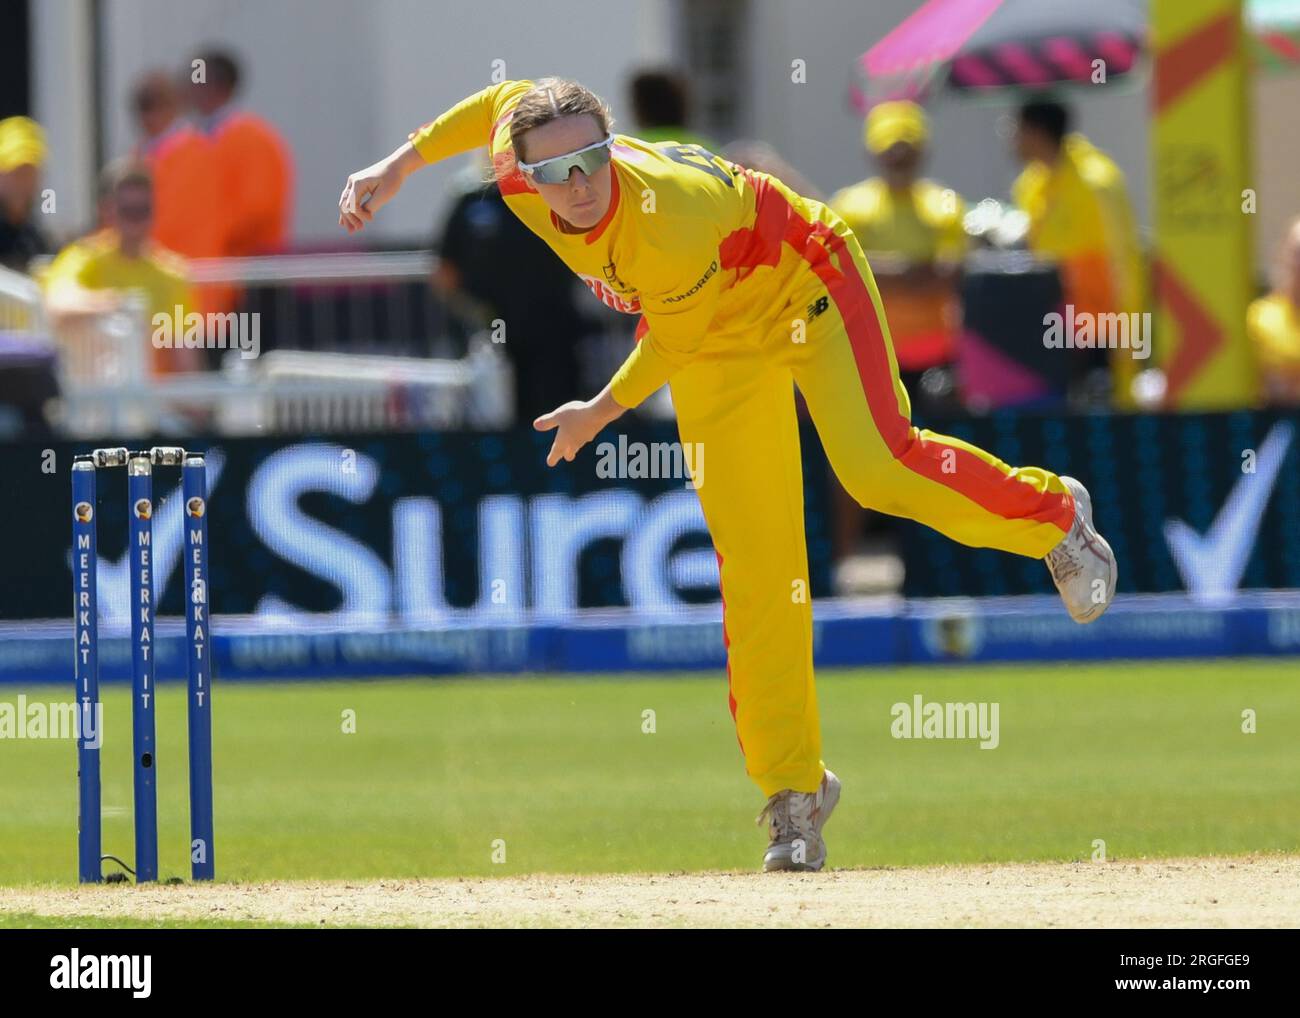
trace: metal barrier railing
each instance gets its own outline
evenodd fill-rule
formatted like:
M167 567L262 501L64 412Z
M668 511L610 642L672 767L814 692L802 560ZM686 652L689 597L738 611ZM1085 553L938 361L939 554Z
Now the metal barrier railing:
M513 411L510 365L485 341L474 341L471 355L455 361L275 350L249 362L231 355L222 371L176 374L140 381L107 380L96 384L67 384L51 415L61 432L91 436L104 430L123 436L163 431L180 435L202 432L236 435L342 430L352 431L469 428L493 429L510 425Z
M264 340L272 348L450 357L459 356L475 318L472 304L442 300L428 284L438 262L434 255L421 251L293 255L230 259L203 259L189 262L189 275L200 291L237 304L239 310L260 314Z
M246 285L293 282L325 282L350 283L362 281L427 278L437 266L437 257L426 251L282 255L227 259L194 259L187 262L189 278L196 284L235 283Z
M307 255L190 262L194 283L239 287L239 312L259 303L277 309L273 322L259 321L260 346L252 351L227 350L219 370L153 375L150 320L142 300L130 299L114 313L61 316L53 335L58 349L60 397L46 415L64 434L129 436L165 430L181 435L203 430L223 434L428 428L494 428L508 426L513 416L513 380L508 361L468 315L439 303L426 283L437 261L424 251L347 255ZM27 277L6 272L0 279L0 327L50 334L39 285ZM451 321L459 321L461 337L449 336ZM409 297L416 291L427 296L411 304ZM318 312L308 318L302 311L315 305ZM387 301L388 311L374 314Z

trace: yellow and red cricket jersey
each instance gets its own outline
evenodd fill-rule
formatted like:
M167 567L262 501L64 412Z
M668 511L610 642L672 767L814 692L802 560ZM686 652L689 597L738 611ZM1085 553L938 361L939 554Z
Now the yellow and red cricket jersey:
M748 773L766 796L785 789L814 792L824 775L815 687L799 432L793 389L802 392L837 478L862 505L922 522L963 543L1041 557L1060 541L1073 520L1073 500L1057 476L1037 467L1013 468L971 444L914 428L879 295L860 245L844 221L825 205L800 196L769 175L741 168L696 146L646 142L615 134L611 207L599 225L584 233L567 234L515 163L508 128L512 107L532 86L525 81L497 84L466 99L410 136L417 150L429 162L488 144L506 203L611 307L642 316L637 345L612 382L614 399L631 408L668 381L681 435L708 464L697 490L719 563L731 709Z
M435 161L488 143L506 204L558 254L603 302L617 310L644 316L640 343L614 381L613 395L620 404L633 408L656 390L702 348L722 349L767 323L806 279L805 259L794 250L769 249L758 228L760 189L770 186L772 178L746 171L695 146L650 143L616 133L612 155L613 179L610 211L594 229L577 235L562 232L554 215L514 162L508 123L513 104L533 86L531 81L505 82L475 94L410 136L425 161Z

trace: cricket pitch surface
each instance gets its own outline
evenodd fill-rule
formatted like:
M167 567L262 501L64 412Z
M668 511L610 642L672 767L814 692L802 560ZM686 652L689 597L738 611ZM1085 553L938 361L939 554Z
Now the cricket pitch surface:
M1020 864L997 863L900 868L830 870L819 874L767 874L742 872L526 876L356 881L293 881L246 884L44 887L0 888L0 912L41 917L179 921L196 925L231 921L321 927L959 927L1127 928L1140 927L1300 927L1300 855L1271 854L1235 857Z

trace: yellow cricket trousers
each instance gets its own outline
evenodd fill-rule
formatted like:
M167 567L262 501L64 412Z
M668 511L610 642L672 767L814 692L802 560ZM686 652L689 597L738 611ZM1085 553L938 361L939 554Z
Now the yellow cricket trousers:
M843 222L807 218L792 205L781 243L795 249L807 265L807 279L765 331L700 356L676 374L670 384L683 443L701 443L708 466L698 493L720 566L730 705L748 773L767 797L784 789L814 792L824 773L813 671L812 622L805 540L800 447L793 386L802 393L833 470L848 492L864 507L919 521L962 543L1042 558L1066 534L1074 517L1073 499L1055 474L1035 467L1013 468L968 443L912 427L909 398L901 382L877 288L859 244Z

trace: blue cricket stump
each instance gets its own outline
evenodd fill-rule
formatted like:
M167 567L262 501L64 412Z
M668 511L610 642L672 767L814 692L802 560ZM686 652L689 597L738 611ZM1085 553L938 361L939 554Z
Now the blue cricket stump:
M210 622L208 603L207 490L205 458L176 447L157 447L134 453L124 448L96 449L91 455L76 457L72 470L75 667L76 697L79 705L78 752L78 871L81 882L101 882L103 858L102 845L100 752L102 708L99 699L97 589L97 526L95 521L98 468L126 467L128 478L129 555L130 573L129 596L132 648L132 712L134 771L135 878L139 883L158 879L155 689L155 585L154 580L152 466L181 466L184 524L181 541L186 628L192 879L214 880Z
M191 847L191 873L194 880L214 880L211 690L208 602L207 490L205 461L199 454L186 454L182 468L185 527L182 566L186 587L186 623L188 670L188 723Z
M152 577L152 464L149 452L131 453L127 466L129 507L130 605L132 652L132 717L133 727L135 851L137 883L157 880L157 810L154 627L154 595Z
M76 457L72 468L74 613L75 655L75 698L78 705L77 749L78 759L78 869L80 882L98 882L102 879L101 860L102 841L101 822L100 747L102 743L98 664L97 579L96 466L91 456Z

